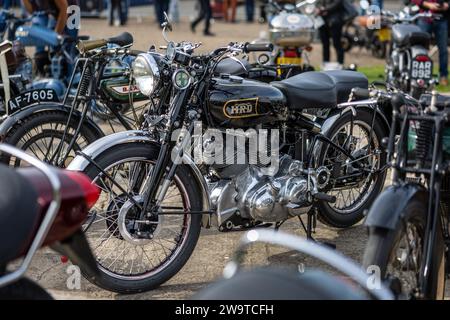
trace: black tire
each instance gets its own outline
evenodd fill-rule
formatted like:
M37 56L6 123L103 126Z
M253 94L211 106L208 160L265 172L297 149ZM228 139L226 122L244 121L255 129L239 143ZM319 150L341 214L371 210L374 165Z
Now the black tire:
M364 211L369 208L383 188L386 175L386 171L385 170L377 174L375 183L370 193L363 203L349 213L342 213L330 206L334 205L324 201L318 201L319 212L318 217L319 221L329 226L339 228L347 228L352 226L364 218ZM389 136L389 129L379 115L376 116L374 126L374 136L379 145L383 138ZM326 134L330 139L338 132L340 128L351 121L351 112L346 112L345 114L338 118ZM359 121L370 127L372 122L373 112L366 109L359 108L353 121ZM323 144L320 153L319 160L319 164L323 164L328 148L327 144ZM379 168L382 168L386 162L386 153L383 151L380 155L380 161Z
M345 52L349 52L353 47L353 38L350 34L344 33L341 39L341 43L342 47Z
M376 38L375 43L372 44L372 49L371 49L373 57L380 59L385 59L387 51L387 42L382 42L377 39Z
M88 280L100 287L107 290L115 292L128 294L148 291L156 288L167 281L179 272L182 267L186 264L197 244L201 229L201 220L202 216L198 214L194 214L190 216L189 228L183 244L174 260L164 267L160 272L145 278L137 280L127 279L119 279L106 273L99 264L101 275L100 277L96 277L83 270L82 271ZM153 144L131 143L130 144L120 145L105 152L96 158L95 161L103 170L113 164L126 159L134 159L138 158L150 161L156 161L159 152L159 148ZM202 192L191 172L186 165L180 165L177 169L176 175L181 181L185 188L192 211L202 211L202 200L201 196ZM84 171L93 181L100 172L97 167L91 165Z
M54 110L56 111L47 111L33 114L14 125L7 134L3 142L14 146L20 149L27 151L28 146L27 145L30 141L30 135L35 139L37 134L34 130L43 126L51 124L60 126L55 129L46 131L41 133L40 138L47 138L52 135L59 137L61 141L68 118L68 113ZM76 144L74 148L75 151L80 150L101 137L87 126L82 125L79 137L80 145ZM16 162L8 155L1 155L0 162L10 165L16 165ZM75 131L79 123L76 119L72 119L69 124L70 130ZM43 157L33 152L34 156L44 161ZM71 135L66 135L66 142L68 143L72 137Z
M388 264L394 249L404 233L404 227L406 223L410 222L418 226L419 233L421 233L422 241L424 238L424 232L426 224L427 206L423 201L414 198L407 205L401 215L403 219L404 223L399 223L398 228L394 230L390 230L383 228L369 228L369 236L363 258L363 265L366 270L370 266L378 266L380 269L381 280L385 280L389 275L387 274ZM443 299L445 291L445 247L441 229L439 224L438 233L436 236L436 244L433 256L435 259L430 271L430 281L432 282L429 286L429 292L425 294L425 299Z
M36 283L26 278L24 278L15 282L4 287L0 288L0 300L53 300L52 296Z

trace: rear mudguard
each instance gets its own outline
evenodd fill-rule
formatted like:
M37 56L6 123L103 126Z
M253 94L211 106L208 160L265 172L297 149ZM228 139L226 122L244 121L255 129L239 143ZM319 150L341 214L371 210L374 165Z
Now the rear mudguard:
M125 131L112 134L104 137L96 141L83 150L83 155L77 155L67 168L69 170L83 172L91 163L87 158L95 159L101 154L114 147L131 143L144 143L159 146L159 142L155 141L148 133L138 130L132 131ZM190 169L195 180L201 191L202 203L203 211L211 211L211 203L207 184L200 170L188 154L184 153L182 161ZM204 227L217 226L217 219L208 213L203 215L202 224Z
M352 107L347 107L343 109L336 109L332 110L328 116L321 124L321 129L322 127L321 134L327 135L328 132L339 117L348 112L352 112ZM376 116L380 119L387 134L389 133L390 124L385 114L378 108ZM361 101L361 103L354 106L355 110L361 109L365 109L370 111L374 111L375 109L374 107Z
M332 110L326 119L319 123L321 127L321 134L329 138L329 133L336 121L344 114L349 112L353 112L353 107L355 110L362 109L366 109L374 112L375 108L368 104L362 104L360 105L356 105L352 107L347 107L343 109L336 109ZM378 109L376 117L381 120L384 130L386 137L389 136L390 125L384 113ZM313 154L314 158L320 156L321 151L323 143L316 143L314 147Z
M410 201L417 198L426 203L428 200L428 194L422 186L412 183L408 183L406 184L394 185L389 187L378 196L368 213L365 222L365 226L372 228L381 228L391 230L397 230L402 219L404 210Z
M17 124L19 124L27 118L31 116L42 112L51 111L58 111L65 114L69 115L71 108L60 103L43 103L30 106L20 110L12 114L3 121L0 125L0 142L4 140L10 130ZM96 123L90 119L86 117L83 123L99 138L104 136L104 133ZM78 111L74 111L72 115L76 121L81 120L81 113Z

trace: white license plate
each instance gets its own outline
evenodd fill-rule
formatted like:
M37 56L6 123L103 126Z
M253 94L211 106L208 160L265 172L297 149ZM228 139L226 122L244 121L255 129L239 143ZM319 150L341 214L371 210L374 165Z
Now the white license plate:
M419 61L413 60L412 64L411 73L411 77L415 79L430 79L432 78L433 70L433 65L432 61Z

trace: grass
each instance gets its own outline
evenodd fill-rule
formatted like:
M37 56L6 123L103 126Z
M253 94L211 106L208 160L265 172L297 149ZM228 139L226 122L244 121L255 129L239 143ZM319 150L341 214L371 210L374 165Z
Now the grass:
M358 71L364 73L368 78L370 83L374 81L384 81L384 70L385 66L383 65L375 65L377 66L367 67L358 67ZM450 92L450 85L446 86L443 86L439 85L435 88L440 92ZM438 70L436 68L433 73L438 74Z

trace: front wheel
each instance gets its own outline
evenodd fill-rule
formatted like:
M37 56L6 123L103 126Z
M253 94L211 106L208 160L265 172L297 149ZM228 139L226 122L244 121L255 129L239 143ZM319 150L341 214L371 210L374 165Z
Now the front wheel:
M84 227L86 235L98 264L102 276L96 278L85 271L86 278L104 289L120 293L137 293L154 289L174 276L186 264L194 249L199 237L201 226L201 214L197 213L202 210L201 191L188 166L178 165L175 176L168 189L161 205L149 215L143 214L138 205L143 205L146 191L146 182L158 157L159 148L153 144L131 143L112 148L94 159L97 165L90 165L84 171L101 190L100 198L91 210ZM195 210L197 214L189 214ZM175 211L179 214L169 214Z
M364 216L364 211L368 209L382 189L384 185L386 174L384 167L386 163L386 153L381 150L381 140L389 135L388 129L378 114L375 119L372 129L373 110L359 108L354 118L351 112L346 112L336 120L326 134L329 139L352 155L355 160L352 160L334 147L327 143L323 143L319 155L318 163L320 172L327 172L330 177L328 184L324 187L323 191L336 198L335 204L319 200L318 205L319 209L318 220L330 226L340 228L347 228L359 222Z
M424 202L414 198L405 208L401 215L402 221L395 230L390 230L382 228L369 228L369 237L363 259L363 266L367 268L375 266L379 268L380 274L382 280L399 280L401 292L396 292L401 298L412 299L420 298L433 299L443 299L445 290L445 250L441 227L439 228L436 237L433 256L434 260L429 273L429 288L428 292L420 292L419 285L419 276L423 259L423 254L425 234L427 206Z

